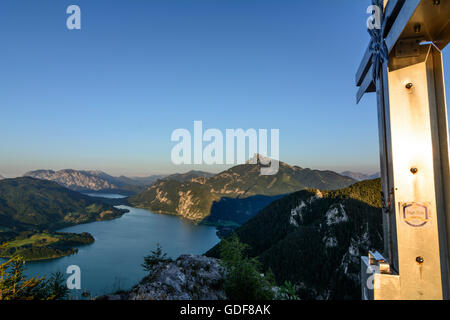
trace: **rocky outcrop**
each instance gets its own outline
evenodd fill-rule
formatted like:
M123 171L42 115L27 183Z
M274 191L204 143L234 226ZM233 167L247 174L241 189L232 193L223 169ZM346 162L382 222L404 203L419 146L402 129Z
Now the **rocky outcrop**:
M182 255L176 261L170 262L161 262L153 267L148 276L141 280L132 290L118 294L99 297L96 300L222 300L227 299L224 290L224 281L225 269L222 267L217 259L204 256L192 255Z

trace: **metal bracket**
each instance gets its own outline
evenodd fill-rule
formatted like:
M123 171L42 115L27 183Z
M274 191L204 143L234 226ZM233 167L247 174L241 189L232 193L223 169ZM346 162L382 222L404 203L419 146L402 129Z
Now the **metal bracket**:
M399 40L395 47L395 57L398 58L418 57L421 54L420 49L420 44L422 40L421 38L409 38L411 39L407 39Z
M369 251L368 255L369 261L369 265L376 266L378 267L379 273L384 274L392 274L391 270L390 265L384 257L377 251Z

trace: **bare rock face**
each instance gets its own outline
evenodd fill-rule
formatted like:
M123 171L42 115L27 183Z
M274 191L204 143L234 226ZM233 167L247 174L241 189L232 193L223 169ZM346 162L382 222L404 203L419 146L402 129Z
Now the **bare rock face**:
M105 179L108 175L102 172L96 171L80 171L68 169L54 172L56 171L48 170L40 170L28 172L23 176L33 177L38 179L54 181L63 186L76 191L90 190L95 191L119 189L118 186Z
M160 263L153 267L148 276L146 277L130 291L120 294L98 297L97 300L222 300L227 299L224 290L224 279L225 271L217 259L203 256L193 255L182 255L176 261L165 263Z

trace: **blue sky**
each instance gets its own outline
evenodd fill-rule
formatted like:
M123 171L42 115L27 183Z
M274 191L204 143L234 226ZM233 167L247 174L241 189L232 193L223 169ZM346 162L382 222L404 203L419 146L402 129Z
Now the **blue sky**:
M112 174L140 175L185 171L191 168L173 166L170 160L170 152L174 144L170 139L171 132L179 127L193 130L193 120L202 120L205 128L280 128L280 158L287 163L311 168L371 172L378 171L378 136L375 95L366 96L360 105L355 105L354 75L369 40L365 25L369 0L317 1L282 0L117 0L1 0L0 5L0 174L14 177L32 169L100 169ZM82 12L82 31L69 31L66 27L66 8L71 4L80 5ZM448 53L444 60L448 75L450 60ZM216 171L220 168L196 167L205 170Z

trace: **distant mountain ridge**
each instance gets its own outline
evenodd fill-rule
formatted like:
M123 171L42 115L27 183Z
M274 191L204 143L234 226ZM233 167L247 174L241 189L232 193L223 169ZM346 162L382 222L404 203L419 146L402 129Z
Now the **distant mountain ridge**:
M145 177L127 177L122 175L116 178L118 180L125 184L139 186L148 186L160 179L164 179L168 175L153 175Z
M143 178L128 178L123 176L119 177L114 177L102 171L77 170L69 169L66 169L57 171L49 170L37 170L28 172L24 174L24 177L31 177L39 179L53 181L58 183L63 186L75 191L84 192L90 191L99 192L114 192L128 195L138 193L145 189L145 186L149 185L162 176L154 176L153 180L151 177Z
M220 202L222 198L230 198L241 199L256 196L278 196L309 188L337 189L349 186L356 181L331 171L324 171L305 169L295 166L290 166L280 161L279 173L272 176L264 176L260 174L263 165L259 162L256 164L248 164L239 165L211 177L201 177L193 178L189 181L180 181L168 179L160 180L141 193L130 198L129 202L137 207L146 208L156 213L174 214L190 220L201 221L211 214L211 209L214 202ZM257 212L250 212L249 218ZM214 219L220 220L220 216ZM249 202L250 207L253 204Z
M164 180L173 180L181 182L189 182L197 178L209 178L214 176L215 174L207 172L201 171L192 170L188 172L183 174L178 173L170 175L163 178L161 179Z
M5 178L5 177L1 175L0 176L0 180L6 179Z
M380 172L375 173L370 175L371 174L366 174L357 172L349 171L344 171L346 172L342 172L341 175L349 177L357 181L371 180L375 179L380 178Z
M380 179L359 182L342 190L324 191L310 189L294 193L273 202L235 231L241 241L249 246L248 254L252 257L258 257L265 270L272 270L279 284L289 281L298 287L301 299L361 299L360 280L360 256L372 249L382 250L382 236L381 187ZM220 257L220 243L207 252L207 256Z

